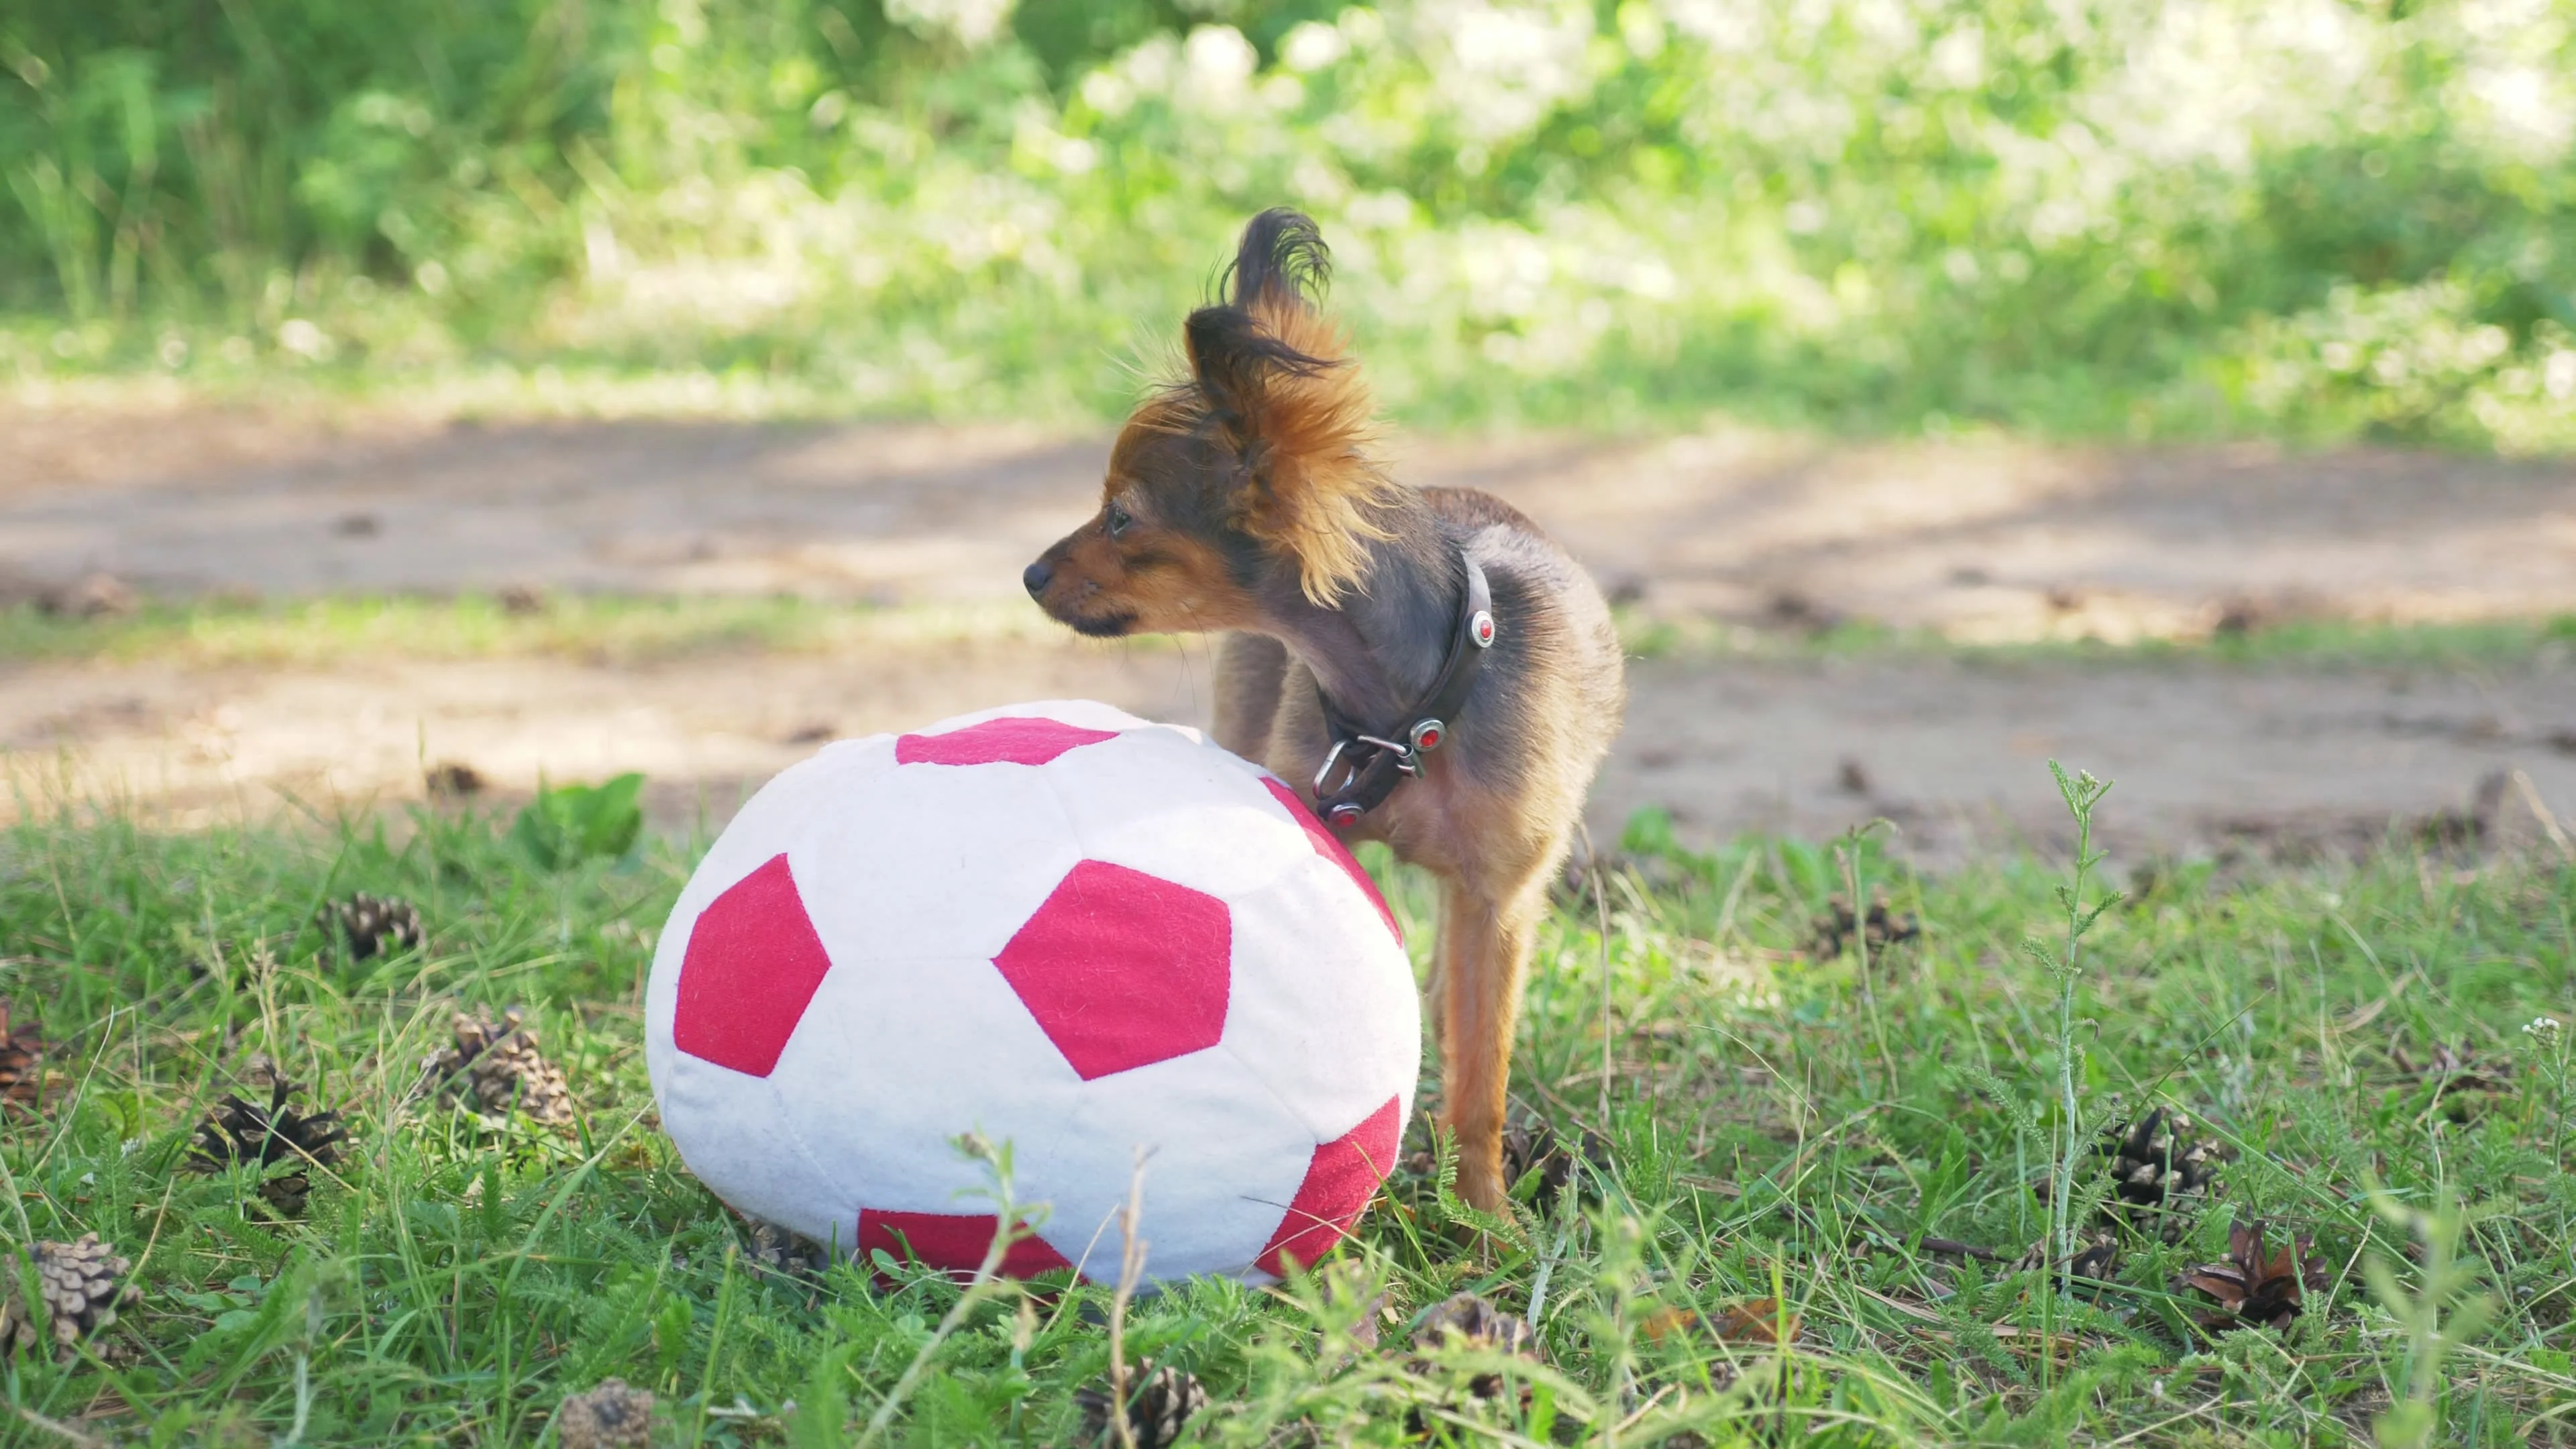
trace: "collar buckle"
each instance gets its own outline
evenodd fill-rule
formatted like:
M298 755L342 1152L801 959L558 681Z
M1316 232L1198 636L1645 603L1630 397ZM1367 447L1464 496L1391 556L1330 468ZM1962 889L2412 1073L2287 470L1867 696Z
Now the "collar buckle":
M1339 761L1350 741L1336 738L1316 773L1312 782L1313 793L1320 799L1328 795L1326 783L1335 765ZM1358 775L1357 765L1352 765L1345 786Z
M1359 734L1354 737L1356 742L1391 755L1399 772L1409 775L1419 774L1419 760L1413 745L1366 734Z

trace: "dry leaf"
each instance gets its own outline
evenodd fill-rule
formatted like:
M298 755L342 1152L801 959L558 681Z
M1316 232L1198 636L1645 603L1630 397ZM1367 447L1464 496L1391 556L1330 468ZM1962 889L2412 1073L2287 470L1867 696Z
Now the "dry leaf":
M1768 1297L1731 1308L1712 1327L1713 1335L1722 1342L1772 1344L1785 1340L1793 1342L1799 1337L1802 1318L1792 1311L1783 1318L1777 1298Z
M1640 1331L1649 1341L1658 1343L1676 1334L1685 1333L1699 1325L1701 1317L1695 1311L1670 1307L1661 1307L1648 1314L1640 1323Z

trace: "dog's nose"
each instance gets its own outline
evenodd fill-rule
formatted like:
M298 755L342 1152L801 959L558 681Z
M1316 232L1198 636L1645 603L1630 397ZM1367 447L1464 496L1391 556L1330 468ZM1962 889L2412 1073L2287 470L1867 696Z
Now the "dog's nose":
M1028 593L1034 598L1041 596L1051 581L1054 572L1051 566L1042 560L1029 565L1023 572L1023 583Z

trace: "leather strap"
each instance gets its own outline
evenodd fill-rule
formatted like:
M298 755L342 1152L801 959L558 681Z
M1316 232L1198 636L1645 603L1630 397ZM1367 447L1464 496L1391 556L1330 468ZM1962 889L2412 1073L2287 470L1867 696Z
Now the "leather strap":
M1443 663L1426 693L1393 727L1379 731L1348 718L1319 687L1318 696L1332 746L1313 784L1318 815L1334 828L1349 829L1368 811L1383 803L1405 777L1419 773L1421 757L1444 744L1467 700L1484 657L1497 635L1488 579L1474 560L1460 553L1466 584ZM1340 771L1339 786L1326 788Z

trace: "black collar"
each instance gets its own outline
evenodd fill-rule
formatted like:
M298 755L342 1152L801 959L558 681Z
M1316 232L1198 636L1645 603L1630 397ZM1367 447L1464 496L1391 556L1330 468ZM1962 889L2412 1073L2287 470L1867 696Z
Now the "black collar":
M1461 552L1466 584L1444 659L1426 694L1383 734L1349 719L1319 687L1318 698L1332 745L1313 782L1317 812L1330 826L1347 829L1388 797L1405 776L1419 774L1421 757L1439 747L1447 738L1473 686L1482 661L1497 634L1488 581L1480 566ZM1325 788L1338 768L1343 772L1338 788Z

